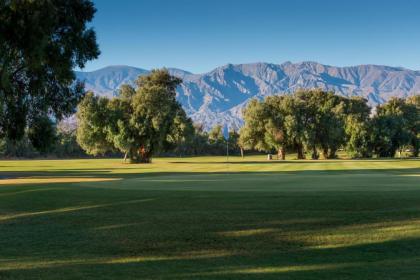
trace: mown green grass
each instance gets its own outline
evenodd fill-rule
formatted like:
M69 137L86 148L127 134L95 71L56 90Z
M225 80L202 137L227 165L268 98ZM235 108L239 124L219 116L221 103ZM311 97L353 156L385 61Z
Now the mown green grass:
M127 165L116 159L84 160L0 161L0 279L420 279L420 160L360 160L268 162L261 156L243 158L230 158L227 164L224 157L179 158L157 159L150 165Z

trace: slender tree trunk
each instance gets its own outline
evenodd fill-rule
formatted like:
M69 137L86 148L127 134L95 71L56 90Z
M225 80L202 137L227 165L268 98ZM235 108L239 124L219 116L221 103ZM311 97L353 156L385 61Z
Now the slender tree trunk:
M322 149L322 153L323 159L328 159L328 148L327 147L323 147Z
M317 152L316 146L313 146L312 149L312 153L311 157L313 160L317 160L319 157L318 150Z
M127 159L128 152L125 152L123 162L126 163L126 159Z
M411 156L414 157L418 157L419 155L420 145L420 141L416 138L418 137L414 137L411 142L413 150Z
M244 158L244 151L242 147L240 147L241 158Z
M286 152L284 146L283 146L279 149L278 150L278 159L283 160L285 160Z

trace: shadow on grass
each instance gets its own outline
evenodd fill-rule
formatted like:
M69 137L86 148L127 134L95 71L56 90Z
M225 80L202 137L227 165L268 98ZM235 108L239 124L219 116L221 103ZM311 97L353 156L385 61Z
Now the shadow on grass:
M195 172L113 173L114 169L98 169L92 168L38 172L0 172L11 178L46 177L50 178L75 177L121 178L113 183L118 186L131 179L157 179L173 177L183 184L184 177L214 177L214 185L227 178L243 183L256 177L264 180L272 175L275 181L284 175L292 175L290 183L306 178L311 184L313 177L320 175L320 184L325 184L329 175L344 179L335 182L340 188L342 183L359 184L371 174L378 185L397 177L395 189L402 185L413 186L409 192L383 192L379 189L366 194L362 192L342 193L335 191L330 196L317 191L300 194L261 192L244 193L226 192L180 192L85 188L98 183L86 182L83 187L60 182L52 187L33 183L24 189L14 186L0 191L0 279L240 279L418 279L420 272L420 189L416 190L420 168L289 171L261 172ZM355 181L352 175L362 175L362 181ZM397 175L381 178L383 174ZM196 184L194 180L187 184Z
M343 159L316 160L281 160L259 161L243 159L239 160L237 159L233 161L193 161L189 160L181 161L169 161L169 163L176 164L230 164L234 165L241 164L255 164L259 165L274 164L307 164L311 165L322 164L329 164L327 165L333 164L351 162L355 163L360 162L366 162L370 163L372 162L376 163L387 162L385 163L393 162L397 163L412 161L420 163L420 158L411 158L399 159L385 158L383 159L351 159L347 160Z
M420 272L420 238L409 238L347 247L323 249L307 249L300 243L288 244L284 247L278 242L263 238L260 243L266 242L265 247L255 248L245 245L223 250L214 249L198 251L181 251L176 254L144 255L133 253L125 255L100 254L94 255L68 255L55 258L53 254L40 257L26 257L0 260L0 279L30 279L34 278L51 279L120 279L417 279Z
M234 176L249 175L256 176L279 175L319 175L325 176L326 175L357 175L380 174L391 174L420 175L420 167L415 167L411 168L384 168L366 169L368 168L354 169L328 170L322 169L316 170L300 170L254 171L231 171L227 170L222 172L221 171L213 172L180 172L176 171L172 172L157 172L117 173L113 171L122 169L108 168L100 168L96 169L92 168L88 169L57 169L50 171L0 171L0 179L11 179L33 177L49 177L47 178L72 177L89 178L94 177L115 178L124 179L169 176L202 176L225 175Z

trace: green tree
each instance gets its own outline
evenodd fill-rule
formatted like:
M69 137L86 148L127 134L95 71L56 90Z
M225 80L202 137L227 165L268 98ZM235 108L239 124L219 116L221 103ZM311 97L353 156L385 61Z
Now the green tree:
M284 105L284 97L280 96L271 96L264 99L265 113L265 127L264 140L267 146L271 149L277 150L278 159L285 160L286 152L286 147L288 144L288 140L287 133L285 125L285 118L287 114L287 109Z
M192 145L194 137L194 129L193 124L190 118L186 115L185 111L180 107L175 116L171 130L168 136L167 142L169 143L169 147L166 149L172 149L177 155L181 156L187 154L190 146Z
M373 135L374 141L374 149L376 154L381 157L394 157L397 150L401 153L401 150L404 146L409 144L412 134L409 128L411 126L412 118L414 118L416 109L414 105L407 104L404 99L396 98L391 98L387 103L377 106L376 110L376 114L373 119L373 123L374 131Z
M56 128L55 124L48 116L42 115L36 117L33 121L34 124L29 127L28 132L28 136L34 148L43 155L53 151L55 147L55 142L57 141Z
M223 133L223 127L220 125L215 125L209 132L208 136L210 144L218 145L219 144L224 145L225 139Z
M248 104L243 113L244 126L240 130L239 144L243 148L249 150L253 149L261 151L266 151L270 150L270 148L265 141L266 125L266 112L265 108L264 103L257 100L253 98Z
M39 152L34 148L26 132L22 138L23 139L17 140L11 140L7 138L0 139L0 155L1 157L12 158L18 157L30 158L34 157L39 156Z
M110 122L109 102L108 98L95 96L92 92L88 92L79 104L76 116L77 118L77 141L82 148L87 154L94 155L102 155L113 149L114 143L109 140L108 133Z
M73 113L76 106L84 94L84 87L82 83L74 83L75 75L73 71L75 67L83 68L86 62L95 58L99 55L99 51L94 30L87 27L87 23L92 20L95 10L93 3L87 0L58 0L54 1L44 0L9 0L0 2L0 101L1 107L0 134L14 140L21 139L28 124L37 124L29 121L39 114L49 115L58 120Z
M295 93L293 97L296 101L298 105L296 112L290 112L289 116L293 116L298 119L299 123L304 126L300 128L300 141L307 150L311 152L311 159L319 159L319 149L321 150L324 158L335 158L337 149L344 144L344 119L345 99L336 95L332 92L327 92L320 89L312 89L310 90L300 90Z
M313 136L313 130L311 120L308 116L307 109L306 101L295 97L297 96L285 96L284 101L283 107L285 108L284 127L289 140L290 145L297 151L297 159L305 159L304 146L311 146L312 141L308 139L308 136Z
M124 162L129 155L132 162L140 161L136 156L137 152L135 151L136 143L136 124L134 117L133 99L136 93L135 89L128 85L123 85L120 89L118 98L114 98L107 103L108 119L107 123L103 125L106 135L107 142L118 150L124 153Z
M222 155L222 154L226 154L226 140L223 133L223 127L220 125L216 125L209 131L208 136L208 140L210 151L211 154Z
M191 142L191 144L188 149L190 154L197 155L205 155L210 154L210 146L208 137L208 133L204 130L204 126L201 124L194 123L196 124L193 124L194 129L193 136Z
M410 106L410 108L407 113L408 123L408 128L410 132L410 143L412 147L412 156L417 157L419 156L420 146L420 95L414 95L406 99L406 103Z
M243 151L240 146L239 143L239 138L240 136L238 132L234 130L230 130L228 133L228 139L226 140L228 143L228 150L230 155L237 154L235 153L240 152L240 153L243 158Z
M135 142L131 147L131 158L139 162L150 162L152 154L157 151L166 149L169 144L168 137L173 131L174 121L177 114L182 108L180 104L176 101L176 88L183 80L170 75L168 71L164 70L153 70L148 76L140 76L137 82L138 88L132 102L133 110L133 122L136 125Z
M167 149L183 140L190 121L186 116L181 106L176 100L176 87L182 82L179 78L171 76L167 70L152 70L147 76L140 76L137 80L137 90L127 85L122 87L119 96L110 100L88 94L80 104L77 115L79 122L77 137L78 141L84 150L90 154L100 154L115 149L124 153L130 157L131 162L149 163L153 154Z
M353 158L366 158L372 156L372 134L373 130L372 123L370 117L370 109L365 98L354 97L347 100L346 104L345 115L345 131L346 135L345 144L345 148L348 155Z
M57 141L55 150L55 154L59 157L80 157L86 155L83 150L77 142L76 135L76 127L72 124L67 123L62 121L62 122L58 123L57 128Z
M339 147L345 144L345 128L344 130L345 122L345 99L330 92L323 92L322 96L315 98L315 107L318 102L316 121L315 128L316 126L316 136L317 146L321 147L323 158L326 159L331 159L337 157L336 153Z

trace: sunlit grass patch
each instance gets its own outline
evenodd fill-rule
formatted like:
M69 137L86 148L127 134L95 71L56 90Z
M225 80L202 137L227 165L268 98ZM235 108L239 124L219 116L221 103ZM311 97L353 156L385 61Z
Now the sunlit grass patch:
M41 184L64 183L70 183L91 182L97 182L112 181L121 180L121 178L103 178L81 177L41 177L43 178L37 177L30 177L26 178L20 178L4 179L0 180L0 185L10 185L33 184Z
M118 264L141 263L164 261L189 260L195 259L218 258L232 256L232 253L225 251L192 251L181 255L153 256L137 256L115 257L93 258L67 259L46 259L41 261L32 259L12 260L5 259L0 261L0 271L23 269L27 270L29 269L50 268L54 268L78 265L95 265Z
M322 234L316 233L312 233L304 239L311 248L335 248L357 246L368 244L375 244L399 240L418 238L420 237L420 220L416 219L417 220L406 220L395 222L385 222L359 225L345 226L330 230Z
M276 232L278 230L271 228L262 228L258 229L254 229L240 230L235 231L221 232L220 235L228 237L243 237L259 235Z

